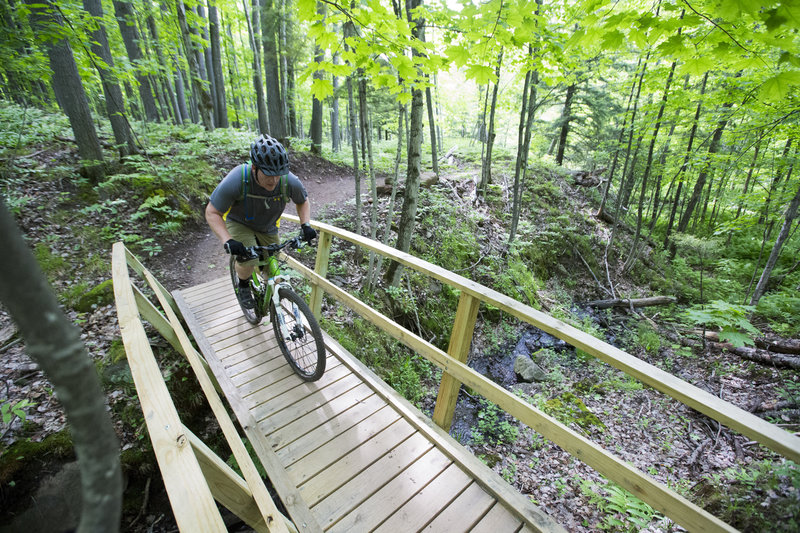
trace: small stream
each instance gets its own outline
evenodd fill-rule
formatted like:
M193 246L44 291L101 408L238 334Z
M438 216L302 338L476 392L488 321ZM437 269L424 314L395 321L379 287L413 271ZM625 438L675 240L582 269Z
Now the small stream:
M568 343L532 326L524 331L516 343L512 342L500 347L493 353L476 358L469 362L469 366L509 391L518 382L514 369L516 358L521 355L529 357L543 348L549 348L556 352L561 352L573 349ZM471 442L472 438L472 428L477 425L477 412L481 407L478 399L466 394L462 387L457 403L450 434L464 444Z
M566 342L535 327L529 325L516 342L512 341L500 347L491 353L478 356L469 361L469 366L509 391L519 383L514 367L518 355L530 357L541 349L547 348L557 353L571 356L566 360L579 366L583 364L575 355L575 349ZM476 426L478 419L477 414L481 407L480 402L481 396L474 397L466 393L462 387L457 403L450 434L464 444L472 442L472 428ZM599 319L592 309L573 308L571 312L581 320L589 316L596 325ZM608 342L614 344L620 332L617 327L606 328L598 325L606 334ZM533 360L543 366L542 370L547 373L552 370L545 361L537 361L533 356Z

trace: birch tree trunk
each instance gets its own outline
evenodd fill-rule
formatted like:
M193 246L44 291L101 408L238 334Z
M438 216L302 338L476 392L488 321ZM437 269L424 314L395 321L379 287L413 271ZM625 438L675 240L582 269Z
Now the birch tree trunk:
M119 457L119 444L109 415L105 407L105 400L94 365L80 339L80 330L71 323L63 313L36 260L26 244L4 202L0 201L0 246L7 260L0 263L0 300L18 326L26 343L26 352L41 368L55 388L58 398L65 410L80 468L82 507L78 533L101 532L118 532L120 527L122 495L122 478ZM32 8L33 13L42 8Z

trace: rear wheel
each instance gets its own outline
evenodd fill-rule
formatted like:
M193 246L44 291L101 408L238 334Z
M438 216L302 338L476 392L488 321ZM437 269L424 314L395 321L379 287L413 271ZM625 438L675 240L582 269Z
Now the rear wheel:
M257 326L261 321L263 317L263 311L259 309L260 305L259 300L259 293L253 285L252 281L250 281L250 287L256 304L254 308L250 309L244 307L238 297L239 285L239 278L235 269L236 257L231 254L229 266L231 278L235 294L237 295L237 300L244 315L247 321Z
M299 295L287 287L279 287L278 293L281 312L288 334L286 338L282 335L278 316L271 302L271 320L278 343L285 357L296 373L303 379L307 381L317 381L323 374L325 369L326 355L321 330L309 307Z

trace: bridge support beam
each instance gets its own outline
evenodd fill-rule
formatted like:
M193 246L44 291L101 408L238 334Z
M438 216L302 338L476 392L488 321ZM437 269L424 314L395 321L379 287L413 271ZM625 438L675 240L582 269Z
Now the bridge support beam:
M320 276L324 278L327 274L332 237L331 233L320 231L319 235L317 252L315 264L315 272ZM309 306L314 316L319 320L321 317L321 307L324 290L312 282L313 286L311 292Z
M459 361L466 363L474 332L480 300L463 291L461 293L448 349L448 354ZM445 372L442 378L432 419L439 427L449 432L453 417L461 382L449 374Z

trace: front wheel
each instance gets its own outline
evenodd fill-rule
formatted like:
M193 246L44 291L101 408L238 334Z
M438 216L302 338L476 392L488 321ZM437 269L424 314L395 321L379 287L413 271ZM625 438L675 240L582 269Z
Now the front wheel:
M289 288L281 286L278 290L280 310L276 310L271 302L271 319L277 340L283 354L295 372L305 381L317 381L323 374L325 369L326 357L324 344L320 327L307 304L299 295ZM287 337L282 335L280 322L281 318L285 322Z
M250 281L251 290L256 301L255 308L249 309L243 306L238 297L239 282L239 278L236 272L235 267L236 261L235 256L231 255L229 266L234 292L237 296L237 300L244 315L247 321L257 326L261 321L263 317L263 312L260 308L264 309L259 300L260 298L259 293Z

